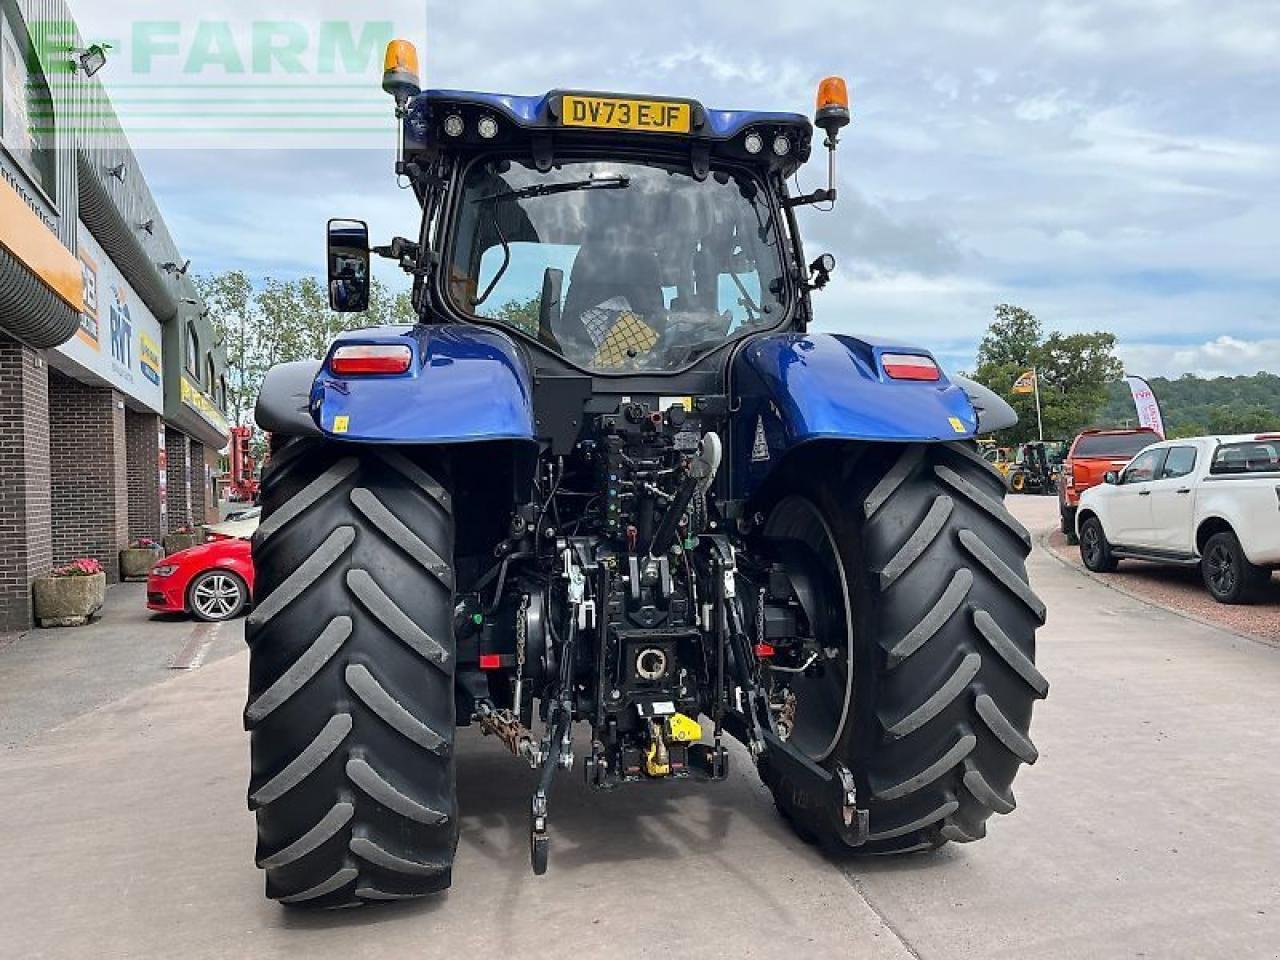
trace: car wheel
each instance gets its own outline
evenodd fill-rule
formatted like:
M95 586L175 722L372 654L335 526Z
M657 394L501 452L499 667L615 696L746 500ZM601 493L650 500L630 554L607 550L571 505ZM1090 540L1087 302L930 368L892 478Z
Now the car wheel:
M1270 572L1251 563L1245 555L1237 537L1233 532L1225 531L1212 536L1206 544L1201 562L1202 577L1208 590L1216 601L1226 604L1242 604L1255 601L1270 579Z
M1101 523L1097 517L1089 516L1080 528L1080 548L1082 561L1089 570L1095 572L1113 572L1117 569L1118 561L1112 553Z
M244 581L237 574L224 570L211 570L197 576L188 588L188 606L194 618L206 622L218 622L232 619L243 611L248 601L248 590Z

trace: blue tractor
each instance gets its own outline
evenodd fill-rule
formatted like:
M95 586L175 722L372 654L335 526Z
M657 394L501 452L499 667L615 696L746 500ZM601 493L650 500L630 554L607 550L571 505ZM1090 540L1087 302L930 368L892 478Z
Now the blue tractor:
M800 114L710 110L694 100L563 90L538 98L418 88L415 50L398 40L388 52L387 90L395 95L404 140L396 171L422 205L421 233L372 250L362 222L330 223L329 284L333 308L356 313L369 305L371 254L390 258L412 276L416 324L345 332L322 360L272 369L260 395L256 419L273 437L255 543L256 606L248 621L252 807L268 897L321 908L428 894L449 887L460 822L454 780L459 727L475 726L539 773L527 807L532 871L544 873L553 836L552 781L576 767L592 787L609 790L644 781L719 782L733 762L753 764L797 833L834 853L900 854L983 837L990 814L1011 812L1015 771L1038 756L1028 734L1033 704L1049 687L1032 660L1045 609L1026 581L1030 536L1003 506L1005 483L977 451L972 438L1013 423L1012 410L987 390L944 372L925 348L811 330L815 297L835 267L829 255L806 261L794 211L836 201L835 185L797 196L787 182L810 155L814 127ZM851 119L844 84L834 77L821 85L816 119L832 166L839 131Z

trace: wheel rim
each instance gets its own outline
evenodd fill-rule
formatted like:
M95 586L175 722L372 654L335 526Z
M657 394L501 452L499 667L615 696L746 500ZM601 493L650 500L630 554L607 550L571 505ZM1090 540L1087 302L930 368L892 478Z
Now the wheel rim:
M1089 523L1082 532L1082 540L1087 561L1091 565L1096 564L1099 558L1100 550L1100 539L1098 531L1095 525Z
M229 575L223 574L212 574L201 579L192 590L192 605L198 613L210 619L224 619L236 610L240 603L241 597L240 585Z
M1229 594L1235 587L1236 577L1234 564L1229 550L1224 546L1220 544L1213 547L1209 554L1208 560L1210 584L1216 593L1223 594Z
M805 498L791 497L779 503L770 516L763 533L787 559L788 577L806 579L812 607L805 610L824 653L818 658L816 675L802 674L791 675L790 688L796 697L796 717L789 741L817 762L828 758L843 736L852 706L854 686L853 619L845 567L832 532L816 506ZM809 562L801 561L807 550ZM787 546L798 544L802 550Z

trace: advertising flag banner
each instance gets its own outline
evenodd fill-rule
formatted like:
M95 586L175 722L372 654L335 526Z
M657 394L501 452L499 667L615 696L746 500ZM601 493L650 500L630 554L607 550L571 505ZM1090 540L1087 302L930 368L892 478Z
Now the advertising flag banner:
M1034 369L1025 372L1015 381L1012 388L1012 392L1016 394L1031 394L1035 392L1037 387L1036 378L1036 374Z
M1161 413L1156 396L1148 383L1144 378L1134 375L1126 375L1125 379L1130 387L1140 425L1152 429L1162 437L1165 437L1165 430Z

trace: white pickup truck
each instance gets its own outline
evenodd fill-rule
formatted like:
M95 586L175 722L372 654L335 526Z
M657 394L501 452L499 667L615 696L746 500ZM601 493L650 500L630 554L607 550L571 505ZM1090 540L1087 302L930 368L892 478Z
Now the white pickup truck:
M1119 472L1108 473L1104 484L1089 489L1082 495L1076 519L1083 563L1092 571L1112 572L1123 557L1200 568L1208 591L1221 603L1248 603L1267 591L1273 569L1280 568L1280 432L1257 435L1212 437L1164 441L1148 447Z

